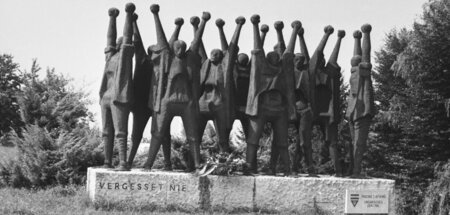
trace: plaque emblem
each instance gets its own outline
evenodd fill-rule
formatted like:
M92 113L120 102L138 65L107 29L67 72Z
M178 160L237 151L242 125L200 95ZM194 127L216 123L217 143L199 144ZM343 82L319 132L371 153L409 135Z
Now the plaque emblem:
M356 207L357 204L359 200L359 194L351 194L350 199L353 206Z

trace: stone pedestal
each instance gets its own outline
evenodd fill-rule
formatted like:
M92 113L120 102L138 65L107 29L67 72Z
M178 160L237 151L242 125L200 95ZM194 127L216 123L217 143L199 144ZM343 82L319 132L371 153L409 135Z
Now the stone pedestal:
M320 210L329 214L344 214L346 204L352 206L348 197L346 201L346 192L351 190L352 193L365 192L387 191L387 196L384 204L378 207L388 207L389 214L395 214L394 180L381 179L352 179L323 176L319 178L303 177L246 176L217 176L195 177L191 174L172 172L148 172L137 169L127 172L117 172L100 168L88 168L87 189L91 201L123 202L130 201L162 207L172 207L181 208L185 211L211 210L233 212L231 211L250 212L256 211L267 212L294 212L302 214ZM363 204L362 199L359 204Z

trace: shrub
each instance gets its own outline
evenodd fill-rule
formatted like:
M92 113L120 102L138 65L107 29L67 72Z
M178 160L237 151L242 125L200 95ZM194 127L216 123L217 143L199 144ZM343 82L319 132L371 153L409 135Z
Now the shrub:
M10 138L16 144L17 152L17 159L0 164L0 172L1 184L16 187L42 187L50 185L59 184L63 185L68 184L80 184L85 182L87 167L92 166L101 165L103 161L102 149L100 147L99 131L82 128L76 129L70 133L61 133L57 138L53 138L47 130L36 125L28 125L23 129L21 138L14 131Z

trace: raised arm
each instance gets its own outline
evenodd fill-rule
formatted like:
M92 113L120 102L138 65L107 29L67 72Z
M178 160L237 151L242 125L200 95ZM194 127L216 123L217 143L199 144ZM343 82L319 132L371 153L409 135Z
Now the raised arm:
M123 44L125 44L132 45L133 27L133 16L135 9L136 9L134 4L132 3L127 3L125 7L126 15L125 23L123 33Z
M226 37L223 30L223 27L225 24L224 20L219 18L219 19L216 20L216 25L218 28L220 36L221 45L222 51L224 51L228 50L228 43L226 39Z
M337 61L340 48L342 38L346 37L345 36L345 31L343 30L339 30L338 33L338 38L336 42L335 46L332 53L329 58L328 63L331 63L337 65Z
M264 24L262 25L261 26L261 30L260 28L261 32L261 36L262 44L263 46L264 44L267 32L269 31L269 26L265 24Z
M191 17L190 21L193 27L194 33L194 37L198 29L198 24L199 26L200 21L199 17L195 16ZM201 57L203 63L208 57L207 56L206 50L205 50L203 42L201 40L199 50L199 54Z
M361 42L362 35L361 31L357 30L353 33L354 41L354 50L353 54L354 56L358 55L360 56L362 55Z
M251 17L251 21L253 25L254 39L254 50L259 50L257 49L263 50L263 48L261 38L259 32L259 27L258 25L260 21L260 16L258 15L254 15Z
M183 18L176 18L175 20L175 24L176 26L174 31L169 41L169 46L172 48L175 41L179 39L178 38L180 31L181 28L184 23L184 22Z
M371 41L370 43L370 33L372 29L371 25L367 24L366 24L361 27L361 31L363 32L362 53L362 62L366 63L370 63Z
M274 28L276 29L278 42L276 46L278 47L278 50L274 50L279 52L280 56L286 49L286 47L284 39L282 32L282 31L284 27L284 23L282 21L278 21L274 23Z
M237 25L236 26L235 31L231 40L229 48L230 52L233 56L232 60L233 58L234 60L236 56L237 58L238 47L238 43L242 27L245 23L245 18L241 16L239 16L235 21Z
M291 35L288 45L284 53L294 53L295 44L298 30L302 27L302 25L300 21L296 20L297 21L293 21L291 25L293 29Z
M353 56L351 61L351 65L352 67L357 66L361 61L362 50L361 47L361 41L362 33L358 30L357 30L353 33L354 41L354 49Z
M334 28L331 26L329 25L324 28L324 34L318 46L315 51L314 55L315 55L320 52L322 54L325 47L325 46L330 35L334 32Z
M142 41L137 23L138 15L135 13L134 12L132 19L133 17L133 42L135 49L136 58L134 59L137 61L139 61L143 59L145 55L145 49Z
M361 27L361 31L363 32L362 53L361 60L361 64L359 65L360 71L360 75L365 77L369 77L371 72L372 66L370 62L371 43L370 40L370 33L372 29L371 25L367 24L366 24Z
M305 63L308 63L310 59L310 58L306 44L304 38L304 29L305 28L301 27L298 32L300 47L301 52L305 57Z
M107 33L107 47L114 47L116 46L117 32L116 23L116 19L119 14L119 10L116 8L111 8L108 10L108 14L110 18Z
M160 48L169 47L169 45L166 37L158 14L160 9L158 4L152 4L150 7L150 9L153 14L155 22L156 32L157 40L157 44L159 47Z
M194 39L191 45L190 49L196 53L198 52L200 45L202 42L202 38L206 23L211 17L210 13L208 12L203 12L202 19L198 29L195 34Z

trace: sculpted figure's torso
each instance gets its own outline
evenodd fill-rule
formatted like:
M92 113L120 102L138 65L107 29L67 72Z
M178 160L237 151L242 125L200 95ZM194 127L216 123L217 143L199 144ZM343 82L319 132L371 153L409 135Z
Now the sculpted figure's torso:
M229 56L227 51L225 51L224 56L221 62L215 65L209 60L205 61L204 65L205 66L209 66L208 70L209 74L205 77L202 77L202 81L204 78L204 86L203 93L199 100L200 107L200 111L204 112L213 111L221 108L226 102L227 96L221 94L226 93L224 88L226 79L225 74L228 65L228 60ZM205 64L210 64L206 65Z

